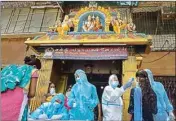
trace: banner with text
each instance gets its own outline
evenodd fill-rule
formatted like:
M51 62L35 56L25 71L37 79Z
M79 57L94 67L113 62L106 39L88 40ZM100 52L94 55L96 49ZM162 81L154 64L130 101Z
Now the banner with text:
M60 49L56 49L53 51L45 51L44 58L57 59L74 60L112 60L123 59L127 59L128 55L127 48L123 47L68 47Z

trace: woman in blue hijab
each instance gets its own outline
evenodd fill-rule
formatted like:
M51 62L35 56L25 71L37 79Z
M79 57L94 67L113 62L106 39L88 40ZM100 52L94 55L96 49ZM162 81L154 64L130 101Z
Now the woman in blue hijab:
M79 69L80 70L76 70L75 74L76 84L74 84L71 90L70 94L68 98L68 106L72 108L69 111L70 116L70 120L94 120L94 113L93 111L95 107L96 107L99 102L98 96L97 94L96 87L90 83L88 82L87 77L84 71Z
M148 69L145 69L146 73L147 71L148 78L150 82L151 88L153 89L157 96L157 105L158 111L156 115L154 115L154 121L169 121L167 120L174 121L175 119L175 117L173 111L173 107L169 100L169 99L162 83L158 82L157 82L154 80L152 72Z
M144 70L141 70L136 73L137 83L136 87L131 90L130 98L130 102L128 110L128 113L131 114L131 121L154 121L153 115L156 114L157 114L157 97L154 91L151 87L147 74Z

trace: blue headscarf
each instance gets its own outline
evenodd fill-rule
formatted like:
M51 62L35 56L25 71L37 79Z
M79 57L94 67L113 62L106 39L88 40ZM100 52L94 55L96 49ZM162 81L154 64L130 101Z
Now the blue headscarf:
M4 68L3 69L1 72L1 92L3 92L7 90L7 89L11 89L12 90L17 86L22 87L20 88L24 88L29 82L31 77L32 70L35 68L33 66L27 65L20 65L22 66L14 65L11 65L7 66Z
M156 94L157 98L157 106L158 112L155 116L154 114L154 120L156 121L167 120L168 116L167 112L168 114L171 111L173 111L173 107L169 100L169 99L162 83L158 82L157 82L154 80L152 72L148 69L145 69L146 73L147 72L150 83L150 84L152 88Z

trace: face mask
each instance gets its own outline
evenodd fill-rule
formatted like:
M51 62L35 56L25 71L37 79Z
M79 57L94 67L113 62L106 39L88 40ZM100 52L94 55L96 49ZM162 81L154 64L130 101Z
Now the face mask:
M139 81L138 83L137 78L135 81L136 87L139 87Z
M70 91L66 93L67 98L69 95L70 95Z
M140 87L139 82L135 81L137 82L135 82L137 87L139 87L139 85Z
M50 88L50 94L53 95L55 94L55 88Z
M57 102L54 102L54 106L57 108L58 108L62 105Z
M76 78L77 83L81 83L81 79L80 78Z
M117 81L112 81L112 85L111 83L112 88L116 88L118 86L119 82Z

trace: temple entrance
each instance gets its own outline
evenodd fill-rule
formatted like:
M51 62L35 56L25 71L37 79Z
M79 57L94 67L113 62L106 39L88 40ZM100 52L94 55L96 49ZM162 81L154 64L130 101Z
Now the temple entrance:
M104 90L105 86L109 85L108 84L109 77L111 74L115 74L118 76L119 82L120 83L119 86L120 87L122 83L122 60L97 60L93 61L81 60L54 60L53 62L53 66L51 78L51 81L55 83L56 85L56 89L57 93L65 93L65 92L68 87L68 86L76 84L74 74L77 69L81 69L85 71L87 75L88 81L96 87L98 96L100 103L101 103L102 94ZM98 106L97 106L94 111L95 113L95 120L97 120L98 116Z
M108 86L108 79L111 74L117 74L120 83L121 85L122 75L122 60L97 60L93 61L81 60L54 60L53 63L51 78L50 82L51 81L56 84L56 91L60 93L64 93L67 87L67 86L75 84L75 80L74 76L75 70L80 69L84 70L86 72L87 76L89 82L96 86L98 95L100 100L101 100L102 91L107 84Z

